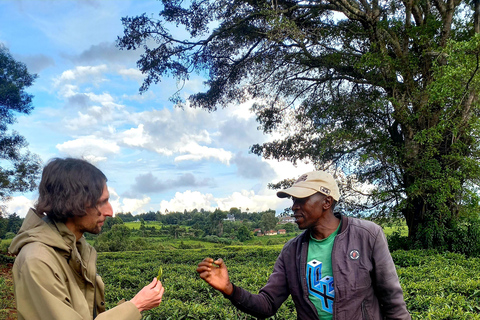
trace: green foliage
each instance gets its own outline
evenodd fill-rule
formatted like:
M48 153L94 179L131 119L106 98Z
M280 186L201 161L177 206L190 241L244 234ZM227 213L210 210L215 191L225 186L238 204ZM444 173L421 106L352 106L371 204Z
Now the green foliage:
M15 302L13 298L13 281L11 277L5 277L1 273L0 280L0 319L10 319L14 315L10 312L15 310ZM0 269L5 269L0 271L5 272L8 270L3 267L5 262L0 260Z
M274 229L278 221L278 218L276 218L275 213L275 211L271 211L273 212L267 212L263 214L260 223L260 228L265 231L272 230Z
M147 243L143 238L137 239L133 239L130 237L131 231L128 227L123 224L116 224L111 227L111 230L106 232L102 232L96 239L93 246L100 252L106 252L129 251L138 251L143 250L147 247Z
M5 240L0 240L0 253L2 253L6 254L8 251L8 247L10 246L12 239L7 239Z
M14 213L4 217L0 216L0 239L4 238L7 239L13 238L13 237L19 230L22 224L24 219L19 217L16 213Z
M239 241L243 242L252 238L252 233L246 225L242 225L237 231L237 237L239 240Z
M153 319L255 319L235 309L229 301L199 278L195 270L198 263L207 256L225 259L232 282L252 292L257 292L266 282L270 274L281 247L236 247L217 249L154 251L115 253L100 253L98 260L98 271L102 276L106 286L107 308L115 306L117 301L123 298L130 299L157 274L159 267L163 269L163 284L166 290L161 305L153 310L145 312L143 317ZM399 250L392 253L408 309L412 315L412 319L457 319L461 320L480 319L480 258L468 258L463 255L445 252L421 250ZM293 302L290 297L282 306L274 319L297 319Z
M455 227L457 221L468 213L479 214L477 189L480 176L479 120L480 110L478 95L480 87L479 67L480 39L473 28L480 14L472 4L459 1L446 4L434 0L402 2L358 2L354 0L302 1L235 1L218 0L185 2L163 0L163 11L153 19L144 15L123 18L124 35L117 40L121 49L145 49L137 65L146 75L141 92L167 75L173 75L178 81L187 80L192 72L207 74L206 91L189 96L189 105L211 110L252 99L259 101L253 108L264 132L280 132L284 138L252 146L252 152L270 159L311 162L319 169L349 172L349 176L338 175L342 189L342 199L338 206L352 214L370 214L382 216L403 216L406 220L411 240L424 247L449 245L447 229ZM176 38L167 28L170 23L187 31ZM205 234L222 236L222 230L217 228ZM363 182L372 187L367 191L360 187ZM179 93L172 100L182 103ZM280 182L276 186L289 184Z
M205 241L230 244L233 241L248 241L248 234L238 230L246 227L251 231L268 221L268 225L275 227L274 223L278 220L274 215L276 211L270 210L259 212L249 212L248 207L244 213L239 208L231 208L230 211L223 211L218 209L213 212L194 209L191 211L162 213L158 211L155 213L152 212L144 213L134 216L130 214L117 214L117 218L123 219L126 226L133 230L133 235L144 237L172 237L176 239L192 237L199 239L205 239ZM227 214L233 214L237 221L226 221ZM229 240L219 240L220 238ZM108 228L104 229L107 232Z
M407 306L412 315L412 319L480 319L480 293L479 289L480 284L479 267L480 258L467 258L463 255L450 253L439 254L431 251L419 250L412 251L397 251L392 254L395 262L398 267L397 271L404 291L404 295Z
M26 151L22 152L28 145L25 139L15 131L9 132L7 130L9 125L15 124L15 112L29 114L33 108L31 104L33 97L24 91L32 85L36 77L28 72L26 66L22 63L15 60L6 47L0 44L0 159L3 163L0 167L0 200L7 200L13 192L22 192L35 190L36 184L36 180L40 172L41 162L39 157Z
M115 225L120 224L124 224L123 220L121 218L117 217L107 217L102 228L102 232L105 232L111 230L111 228Z
M144 317L151 316L151 319L254 319L235 309L230 302L200 279L195 270L198 263L207 256L224 259L228 266L231 280L245 288L256 292L264 285L279 253L279 248L248 247L227 247L222 249L129 252L125 253L100 253L98 260L98 271L102 276L105 283L107 304L108 309L115 306L117 301L123 298L130 299L146 284L156 275L160 266L163 270L163 284L166 290L160 306L150 311L144 312ZM277 315L277 319L296 319L293 303L289 298L289 302L284 304Z

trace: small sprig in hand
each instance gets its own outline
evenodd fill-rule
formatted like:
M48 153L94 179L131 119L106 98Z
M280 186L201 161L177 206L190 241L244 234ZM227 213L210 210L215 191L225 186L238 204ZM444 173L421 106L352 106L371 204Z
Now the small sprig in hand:
M158 271L157 280L161 281L161 278L163 274L163 270L161 266Z

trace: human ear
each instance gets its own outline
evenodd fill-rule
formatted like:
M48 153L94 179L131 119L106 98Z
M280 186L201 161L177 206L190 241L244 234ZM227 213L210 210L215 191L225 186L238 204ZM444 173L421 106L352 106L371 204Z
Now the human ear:
M326 210L330 209L332 206L333 202L333 198L330 196L326 196L325 198L324 196L323 203L323 209Z

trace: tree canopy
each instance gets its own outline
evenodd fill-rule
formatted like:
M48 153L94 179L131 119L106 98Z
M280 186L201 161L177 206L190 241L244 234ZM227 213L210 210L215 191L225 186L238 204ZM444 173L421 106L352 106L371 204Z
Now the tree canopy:
M25 89L32 85L37 75L30 74L24 64L15 60L11 55L7 48L0 44L0 201L8 200L13 192L22 192L33 190L36 186L36 180L40 171L41 162L37 155L32 154L26 150L27 144L25 138L15 131L9 131L8 126L16 122L15 113L29 114L33 108L32 103L32 95L28 94Z
M191 95L188 100L191 106L213 110L250 99L257 101L253 108L264 132L280 132L284 138L252 147L253 153L272 159L313 162L317 168L333 171L342 183L342 199L338 206L352 213L361 212L376 215L399 215L405 217L409 230L409 237L427 247L441 245L448 241L448 231L465 217L478 217L479 145L479 59L480 49L478 1L443 0L381 1L344 0L305 1L284 0L232 1L218 0L164 1L158 19L144 15L123 18L124 36L117 38L120 49L144 49L137 66L147 76L139 91L143 92L169 74L182 82L195 71L206 76L206 91ZM189 34L185 37L177 37L167 26L183 27ZM358 183L370 185L370 189L356 189ZM182 103L177 94L172 100Z

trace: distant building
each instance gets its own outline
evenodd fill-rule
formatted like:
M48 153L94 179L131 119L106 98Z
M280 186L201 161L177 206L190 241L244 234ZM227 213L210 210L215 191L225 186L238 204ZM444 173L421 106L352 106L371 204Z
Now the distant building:
M277 232L277 234L286 234L286 230L284 229L279 229Z
M261 228L256 228L256 230L255 228L253 232L255 233L259 233L260 232L261 234Z
M285 217L280 217L278 224L283 224L290 223L294 224L295 222L295 218L288 216L283 216Z
M256 236L260 236L258 237L263 236L265 235L261 232L257 232L256 235Z
M268 230L270 231L266 231L265 234L266 235L268 236L275 235L278 233L274 230Z
M227 218L223 220L228 221L235 221L235 218L234 214L227 214Z

